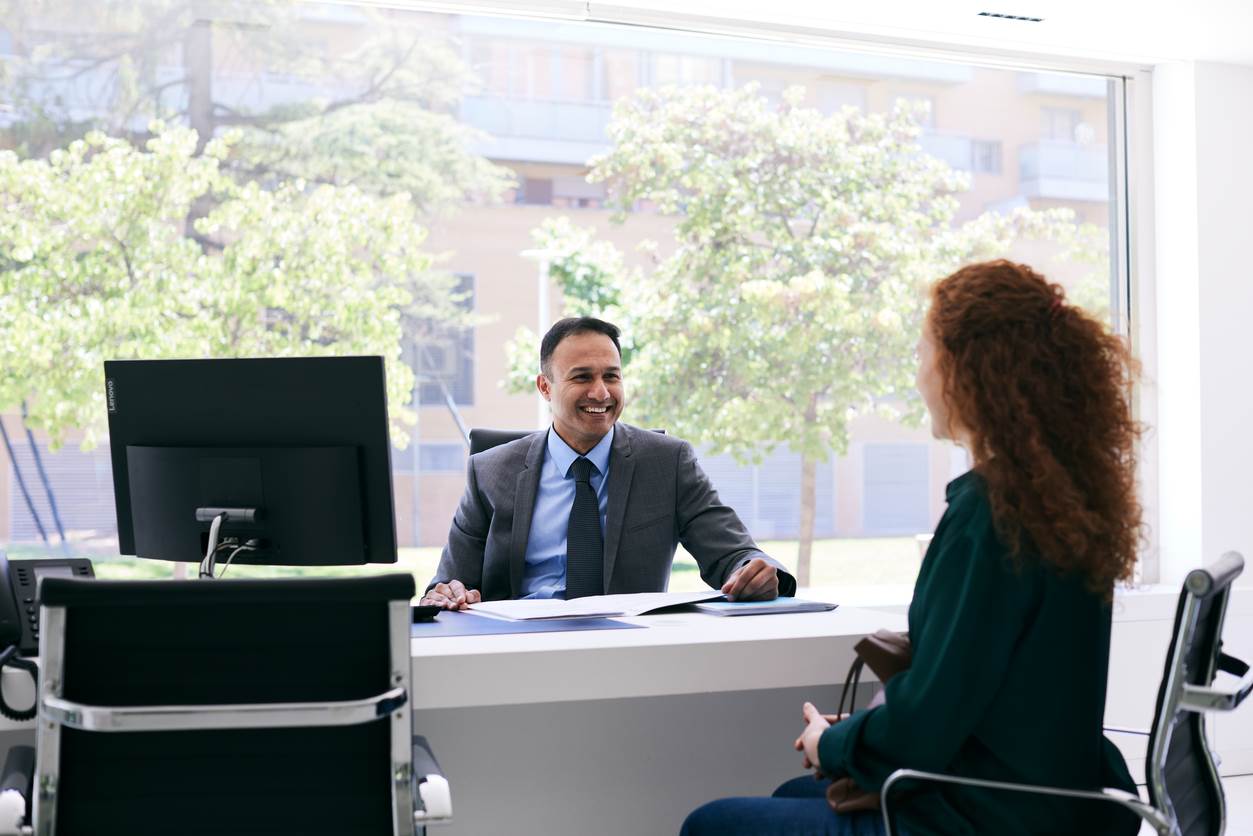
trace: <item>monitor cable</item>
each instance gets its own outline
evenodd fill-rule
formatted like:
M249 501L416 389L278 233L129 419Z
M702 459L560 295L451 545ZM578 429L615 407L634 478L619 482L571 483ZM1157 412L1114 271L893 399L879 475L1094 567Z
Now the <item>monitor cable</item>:
M35 662L17 655L18 648L15 644L0 652L0 673L6 665L25 670L29 672L35 685L37 695L38 687L38 668ZM25 710L16 710L10 707L3 697L3 688L0 686L0 715L14 722L24 722L35 718L37 712L38 698L30 708Z
M217 577L220 578L224 576L231 563L236 556L242 552L258 551L257 550L262 542L256 539L250 539L243 544L236 547L234 549L223 563L221 570Z
M219 538L221 526L228 516L227 512L224 510L214 515L211 521L205 556L199 567L199 579L213 579L216 556L220 548L219 543Z

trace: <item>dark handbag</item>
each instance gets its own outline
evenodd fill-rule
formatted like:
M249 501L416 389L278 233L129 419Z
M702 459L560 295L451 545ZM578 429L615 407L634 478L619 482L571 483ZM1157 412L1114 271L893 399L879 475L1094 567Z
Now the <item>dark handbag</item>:
M907 633L879 630L859 641L854 647L856 657L849 669L837 708L837 716L842 718L853 711L857 689L863 668L868 667L881 683L885 684L895 675L909 668L912 658L912 649ZM829 806L838 813L876 810L880 809L880 797L878 793L868 792L857 786L849 776L834 779L825 793ZM884 702L885 690L880 690L871 701L868 707L872 708Z

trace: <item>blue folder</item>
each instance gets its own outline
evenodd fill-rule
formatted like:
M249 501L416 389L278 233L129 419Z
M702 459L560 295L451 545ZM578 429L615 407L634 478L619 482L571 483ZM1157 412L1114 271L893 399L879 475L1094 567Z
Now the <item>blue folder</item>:
M605 618L588 618L554 619L527 621L511 621L459 611L445 611L438 614L434 621L412 623L410 636L416 638L547 632L577 630L633 629L643 626Z

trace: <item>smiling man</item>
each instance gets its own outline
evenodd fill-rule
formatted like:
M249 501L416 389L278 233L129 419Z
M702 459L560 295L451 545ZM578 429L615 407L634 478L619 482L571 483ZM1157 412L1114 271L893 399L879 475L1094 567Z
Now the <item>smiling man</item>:
M618 328L597 318L566 318L554 324L541 343L538 391L550 403L553 420L551 428L470 456L466 490L455 515L441 560L422 602L460 610L479 600L561 597L663 591L667 585L674 553L679 542L697 560L703 580L735 599L765 599L794 594L795 580L775 561L759 550L734 511L722 504L687 442L617 422L625 403Z

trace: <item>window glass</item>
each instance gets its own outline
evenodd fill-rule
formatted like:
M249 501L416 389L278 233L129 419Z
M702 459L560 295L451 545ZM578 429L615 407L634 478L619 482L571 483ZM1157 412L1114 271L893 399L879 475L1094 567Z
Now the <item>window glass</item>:
M14 554L60 551L61 529L73 548L104 555L117 551L97 369L105 357L381 353L393 359L393 422L417 442L394 453L397 530L404 560L421 576L432 570L463 488L465 428L529 429L544 422L535 388L535 335L564 313L596 313L624 325L628 420L690 439L716 487L767 550L792 564L812 539L811 582L908 583L924 537L944 511L944 486L968 461L959 449L932 439L911 389L914 333L927 282L955 266L936 242L979 218L1013 229L1023 213L1048 213L1047 234L1006 233L987 250L1033 264L1099 316L1113 322L1111 255L1126 244L1112 239L1111 80L803 47L764 51L761 43L650 29L433 13L356 4L96 3L50 0L0 31L0 194L30 193L0 229L0 321L24 321L24 351L7 362L3 417L15 452L0 474L9 502L0 518L0 544ZM835 168L848 146L815 146L816 138L861 135L892 119L910 142L855 149L870 161L855 171ZM880 200L935 160L940 173L923 188L939 220L910 215L918 200ZM226 177L200 200L173 200L210 176ZM842 307L834 286L861 281L857 305ZM672 589L696 576L681 554ZM91 166L128 148L128 166ZM20 177L4 158L43 166ZM53 162L73 168L81 177L58 181ZM804 391L805 407L787 415L782 405ZM122 259L113 234L143 258Z

